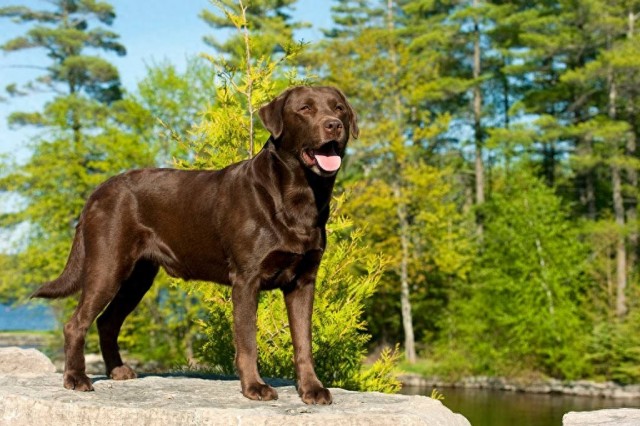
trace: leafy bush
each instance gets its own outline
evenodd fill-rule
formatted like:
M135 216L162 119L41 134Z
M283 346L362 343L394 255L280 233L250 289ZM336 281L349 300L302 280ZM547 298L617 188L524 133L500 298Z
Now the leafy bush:
M640 314L636 308L624 320L614 321L604 321L595 325L588 353L588 359L593 367L595 379L610 380L623 384L640 383Z

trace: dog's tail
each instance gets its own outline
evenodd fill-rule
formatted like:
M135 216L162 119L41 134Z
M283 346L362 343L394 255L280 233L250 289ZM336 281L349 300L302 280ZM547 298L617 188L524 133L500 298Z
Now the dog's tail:
M85 257L85 251L83 233L81 224L79 224L73 241L70 254L65 267L62 273L57 279L47 282L37 289L30 297L33 298L46 298L51 299L67 297L79 291L82 283L81 279Z

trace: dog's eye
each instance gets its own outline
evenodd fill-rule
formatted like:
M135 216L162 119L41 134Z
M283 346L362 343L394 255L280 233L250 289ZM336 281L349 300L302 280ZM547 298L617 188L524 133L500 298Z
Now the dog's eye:
M344 111L344 106L339 104L335 107L336 110L341 112Z
M303 105L300 109L300 111L307 111L311 110L311 107L310 106L305 104L306 105Z

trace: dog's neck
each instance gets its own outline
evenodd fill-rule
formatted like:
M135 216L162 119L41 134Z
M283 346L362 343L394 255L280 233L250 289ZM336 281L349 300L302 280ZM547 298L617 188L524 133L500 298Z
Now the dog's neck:
M277 184L281 189L283 194L286 193L286 187L291 186L295 186L299 187L304 186L311 189L318 212L320 222L325 223L328 218L329 210L329 204L335 182L336 176L324 177L319 176L303 165L300 159L296 156L279 150L275 141L270 137L262 149L254 159L255 161L269 163L263 166L273 168L274 175L278 180Z

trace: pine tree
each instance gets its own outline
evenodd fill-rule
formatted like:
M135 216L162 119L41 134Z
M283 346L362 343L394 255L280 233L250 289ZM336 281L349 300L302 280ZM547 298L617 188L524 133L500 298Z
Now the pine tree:
M237 66L242 55L246 54L247 32L235 32L240 20L244 21L244 27L251 32L251 54L255 61L263 57L269 57L284 53L293 42L293 34L296 29L305 28L307 24L293 21L291 13L297 0L254 0L248 1L216 0L212 3L216 6L213 10L207 9L203 10L200 16L207 24L215 30L228 29L232 30L230 36L221 41L215 35L209 35L204 38L205 43L213 48L217 54L224 56L229 62L230 68Z
M634 94L634 83L628 78L639 70L640 63L632 59L636 50L633 33L633 24L629 24L629 10L627 5L615 3L596 3L581 4L585 27L589 29L593 43L599 47L598 53L586 63L568 71L562 76L561 81L577 92L582 92L581 102L590 112L589 116L568 129L591 143L590 162L602 172L607 173L610 180L610 201L602 207L611 209L619 235L615 244L615 257L616 295L615 312L618 317L623 317L628 313L627 289L634 266L637 247L636 191L638 166L635 149L636 131L636 118L629 114L639 99ZM624 183L625 173L628 184ZM628 199L626 207L624 198Z
M401 2L385 1L369 6L361 2L342 2L334 11L337 28L327 33L335 38L322 47L336 56L320 68L320 73L352 95L365 123L364 138L355 145L353 181L357 181L349 210L356 219L386 233L382 238L378 232L370 232L372 246L391 255L393 268L385 278L391 292L399 298L405 353L409 363L416 360L416 341L411 292L425 293L438 273L418 267L424 261L444 275L455 274L464 255L466 245L458 233L446 235L439 233L429 236L426 230L432 226L437 228L447 220L446 215L454 222L463 221L456 214L453 201L433 190L431 179L446 181L445 176L429 166L429 150L435 148L448 125L450 116L439 108L447 98L458 95L468 87L462 80L455 78L442 78L437 69L448 60L441 50L449 42L447 28L437 22L446 14L446 8L427 7L421 2ZM426 226L418 212L422 204L431 205L437 198L444 208L429 218L436 223ZM459 251L438 252L432 249L448 237L459 242ZM358 31L347 31L342 26L349 21L361 26ZM370 318L372 322L395 318L393 314L385 314L383 319ZM376 216L382 225L374 226L368 218ZM451 261L450 269L440 264L446 257ZM381 297L377 302L388 303ZM422 34L414 40L413 34Z
M8 171L0 177L0 189L21 199L16 211L5 215L0 220L0 225L7 230L28 225L25 238L17 249L15 269L2 272L15 274L16 296L27 293L36 285L59 274L68 253L73 229L85 199L95 187L109 176L135 165L152 164L154 160L153 149L138 142L136 131L147 127L135 121L151 119L148 115L137 114L132 103L123 100L118 71L108 62L96 54L101 51L123 55L126 49L118 42L118 36L101 25L110 25L116 17L109 3L90 1L53 1L49 9L37 10L22 6L0 7L0 16L30 25L25 34L5 42L1 47L7 53L34 48L43 49L48 59L46 73L18 91L15 85L8 86L13 92L28 93L29 89L50 90L54 95L41 111L12 113L8 120L12 126L35 126L43 130L31 143L31 157L23 164L4 163Z

